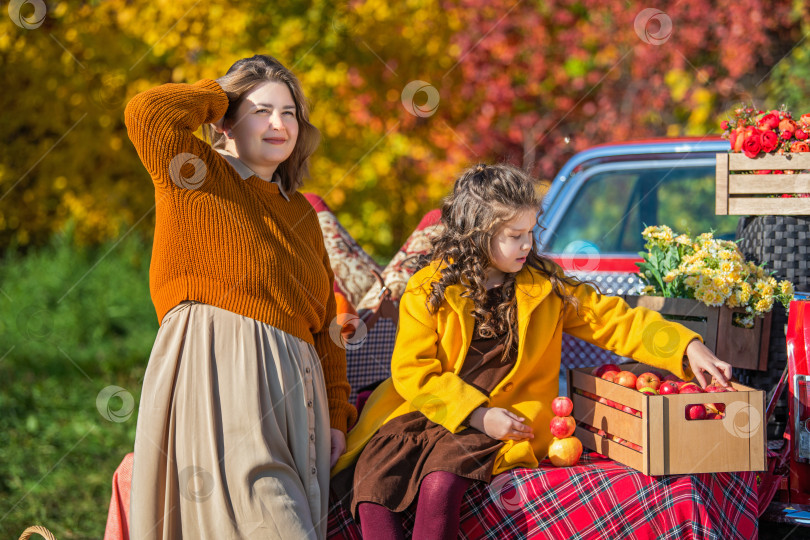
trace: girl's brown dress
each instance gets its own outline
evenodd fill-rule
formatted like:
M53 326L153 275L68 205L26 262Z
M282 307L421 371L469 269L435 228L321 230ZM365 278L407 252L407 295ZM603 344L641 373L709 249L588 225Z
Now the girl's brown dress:
M442 426L429 420L418 410L398 417L383 425L372 438L359 456L354 473L351 512L357 517L357 506L363 502L377 503L395 512L402 512L411 505L417 496L422 479L433 471L447 471L466 478L486 482L490 481L497 450L504 444L471 427L454 434ZM481 338L477 322L470 347L459 375L465 381L488 395L515 365L516 351L514 346L506 359L502 359L506 334L491 338ZM490 310L501 301L501 287L495 287L487 292L487 306Z

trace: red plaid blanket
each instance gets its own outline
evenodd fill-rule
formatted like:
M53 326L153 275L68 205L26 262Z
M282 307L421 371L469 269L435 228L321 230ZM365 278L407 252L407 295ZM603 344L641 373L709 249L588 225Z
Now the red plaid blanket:
M576 467L556 469L545 459L538 469L516 469L495 477L489 486L474 484L465 495L461 511L460 537L467 539L492 538L542 538L576 540L601 538L716 539L749 539L758 536L756 472L705 474L651 477L587 451ZM348 511L334 501L329 515L328 539L361 539L360 530ZM414 514L408 509L403 520L409 535L413 526Z

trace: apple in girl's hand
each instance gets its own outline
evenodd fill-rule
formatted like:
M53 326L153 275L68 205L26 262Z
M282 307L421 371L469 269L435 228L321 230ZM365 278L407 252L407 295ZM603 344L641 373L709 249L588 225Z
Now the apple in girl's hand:
M693 405L687 405L685 412L685 418L688 420L700 420L705 419L707 415L706 408L701 404L697 404Z
M615 378L618 374L620 372L614 371L608 371L601 375L601 379L607 380L611 382L615 382Z
M643 388L650 388L656 391L660 385L661 381L659 377L655 374L650 372L645 372L638 376L636 382L636 389L640 391Z
M559 439L563 439L572 436L575 430L576 423L573 417L569 416L555 416L550 423L550 431L553 436Z
M678 394L679 390L678 386L675 382L671 381L663 381L659 387L658 391L660 395L665 395Z
M620 371L615 377L614 382L620 385L630 388L635 388L637 379L636 375L629 371Z
M602 377L605 373L613 371L614 372L620 372L621 370L617 365L613 364L607 364L596 367L592 373L595 377Z
M647 395L658 395L659 393L656 389L649 387L644 387L639 389L639 393L640 392Z
M567 397L560 396L554 399L551 404L551 409L554 414L559 417L566 417L570 415L573 408L573 404L571 400Z

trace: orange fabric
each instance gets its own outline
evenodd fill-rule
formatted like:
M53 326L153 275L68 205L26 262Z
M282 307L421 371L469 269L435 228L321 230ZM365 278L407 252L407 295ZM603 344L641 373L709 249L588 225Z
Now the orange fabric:
M332 427L345 431L357 413L348 402L345 351L329 336L329 328L337 313L333 285L334 279L316 212L301 193L285 194L276 183L249 174L243 177L223 156L193 134L199 128L224 116L229 99L216 81L203 80L193 84L165 84L136 95L126 106L125 120L129 136L154 183L156 202L156 223L150 274L150 290L158 320L184 299L213 305L271 325L314 345L323 365Z
M134 453L128 453L116 470L113 476L112 485L112 494L108 514L108 518L104 536L104 540L129 540L129 535L128 522L130 503L130 492L132 476L132 472Z

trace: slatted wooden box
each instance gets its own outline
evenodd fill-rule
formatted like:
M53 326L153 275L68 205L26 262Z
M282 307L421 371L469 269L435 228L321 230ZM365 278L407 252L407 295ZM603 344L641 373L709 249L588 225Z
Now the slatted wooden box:
M765 393L733 382L736 392L667 395L650 396L592 375L593 368L574 368L568 371L568 390L574 405L572 414L577 422L575 436L588 448L650 476L741 471L764 471L766 467L766 433L764 423ZM724 419L701 420L686 420L685 406L699 403L726 403L726 415ZM609 406L589 397L585 393L594 395L640 411L640 417ZM650 366L638 363L629 363L619 366L637 375L652 370ZM610 439L610 434L640 446L640 452ZM605 432L605 436L589 431L588 426Z
M810 193L810 174L803 172L810 170L810 153L797 153L777 155L766 154L751 159L740 153L718 153L716 157L716 215L810 215L810 198L773 198L768 195L797 194ZM798 174L740 174L745 172L759 170L793 170Z
M754 328L743 328L732 324L733 313L744 313L743 309L732 309L725 306L719 307L711 307L692 299L629 295L622 296L631 307L641 306L661 313L664 318L684 325L702 336L705 344L717 357L737 368L757 370L766 370L767 366L771 321L771 313L766 314L764 318L754 318Z

